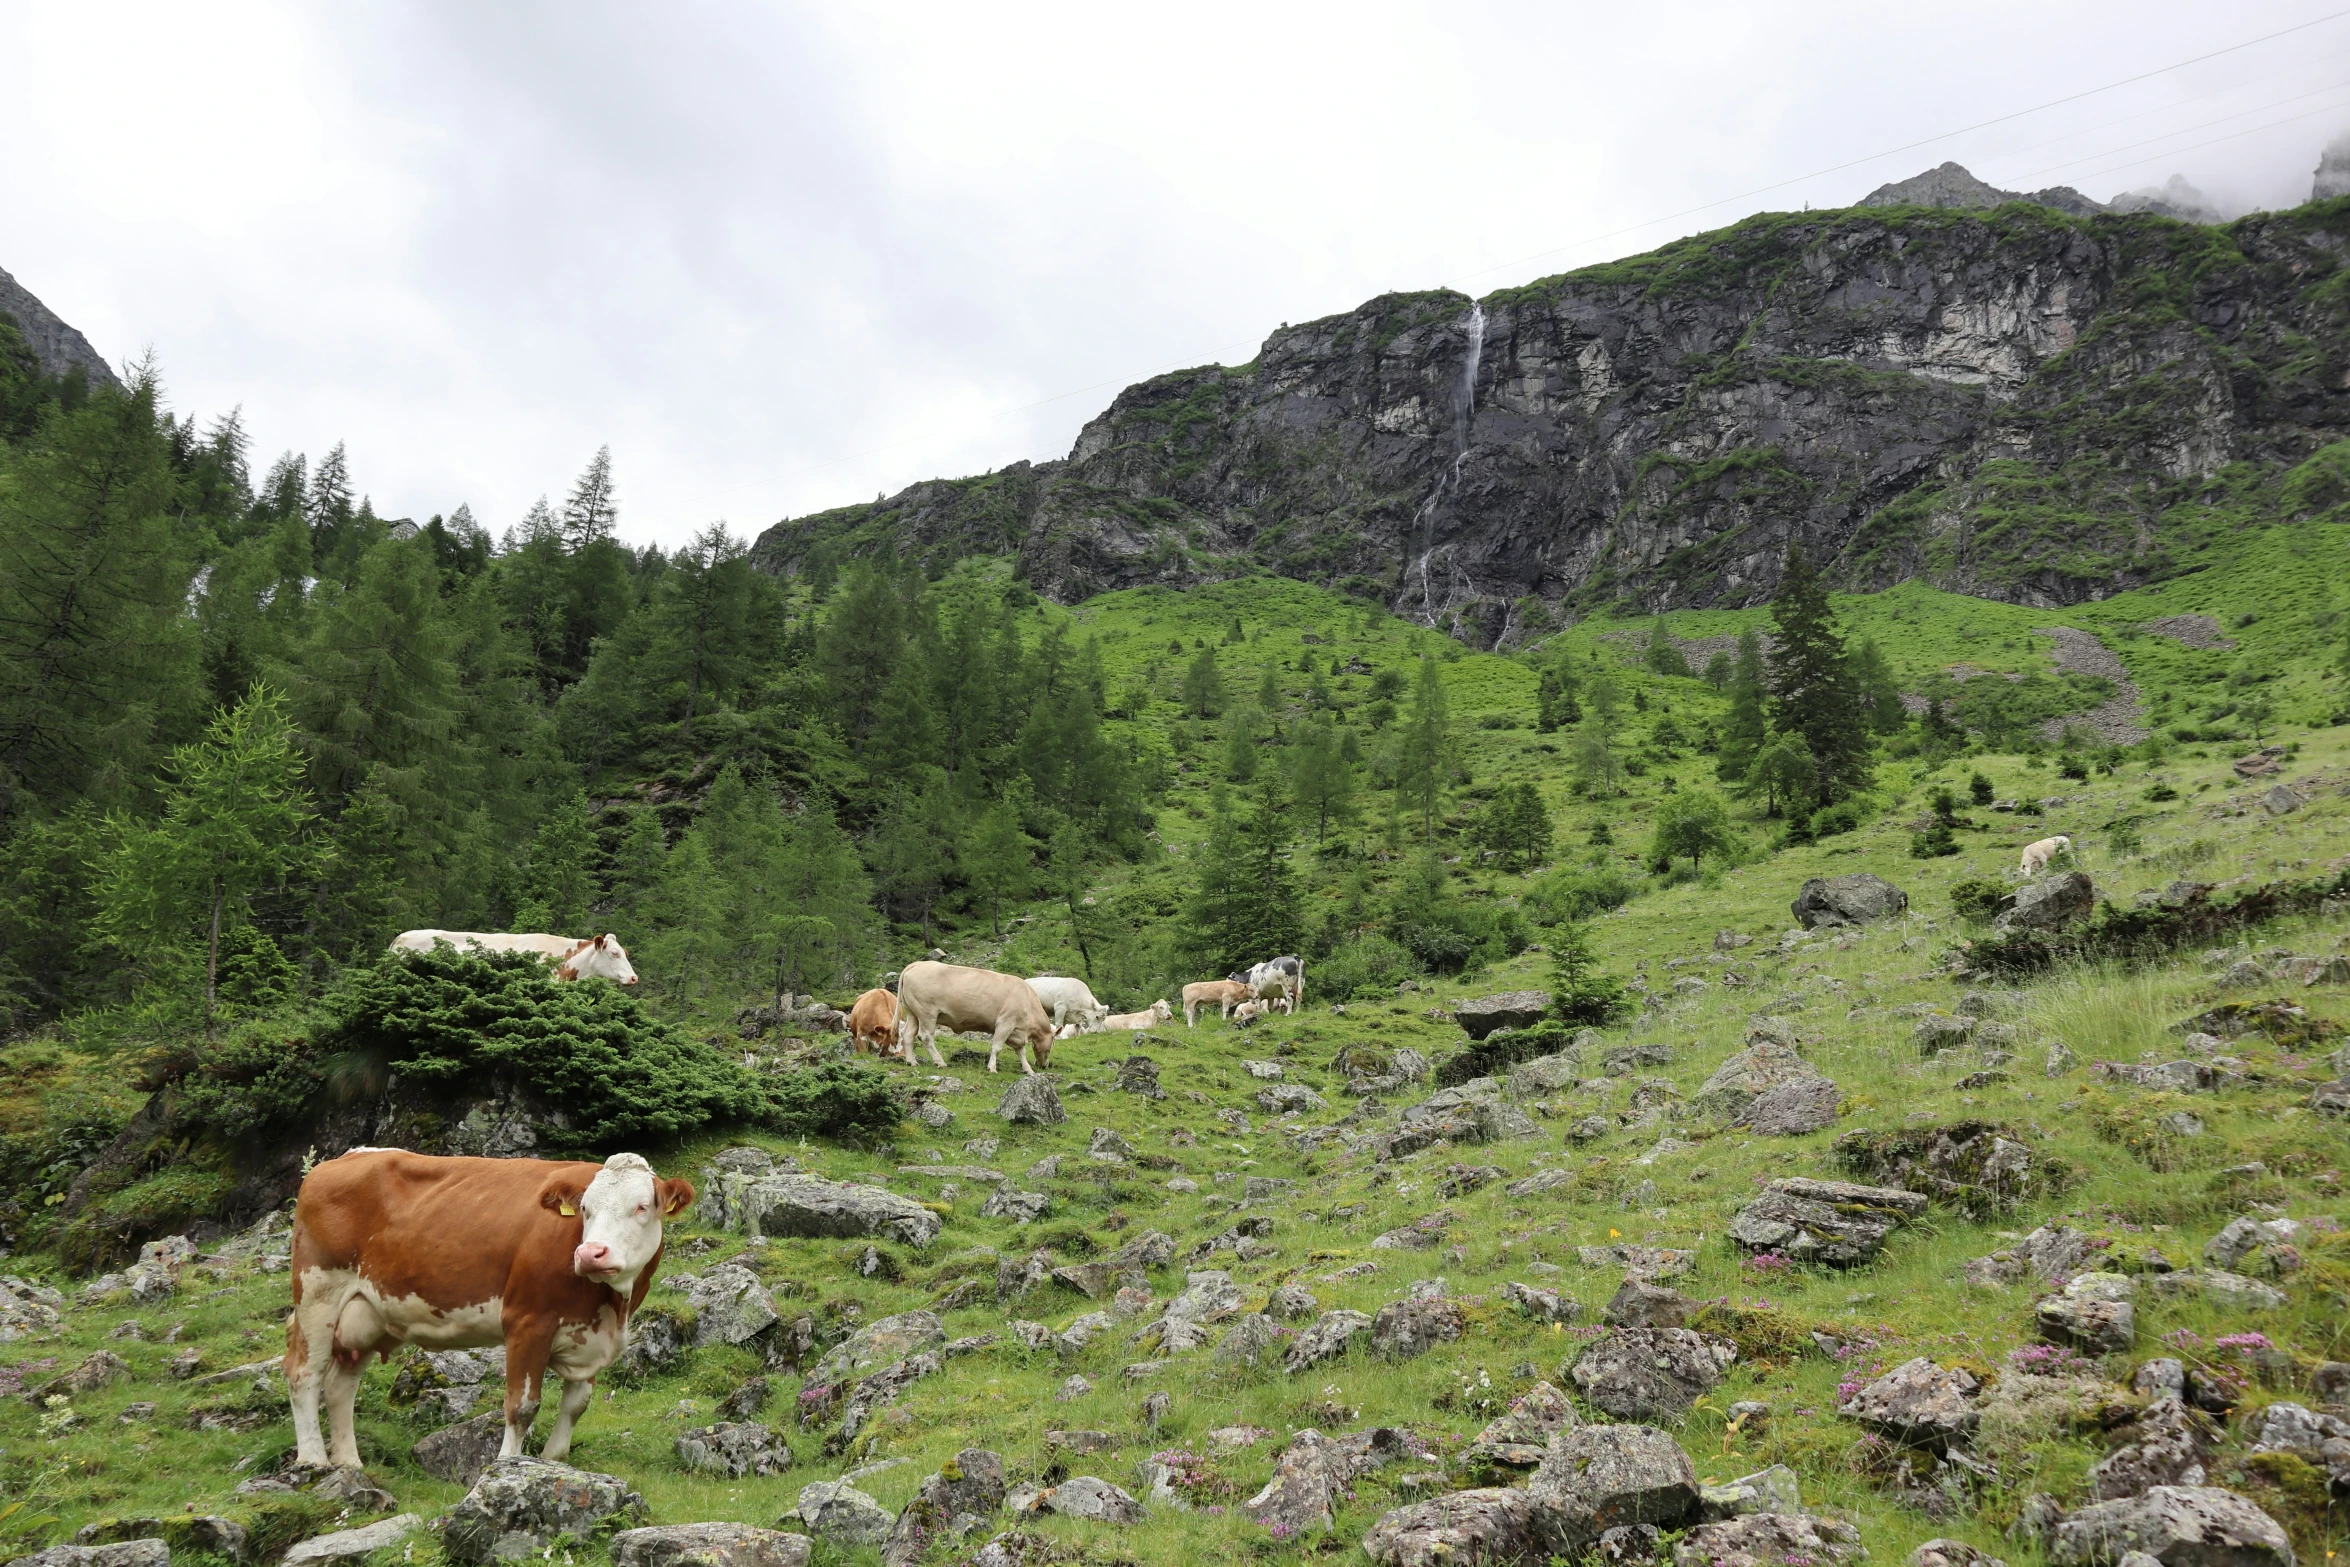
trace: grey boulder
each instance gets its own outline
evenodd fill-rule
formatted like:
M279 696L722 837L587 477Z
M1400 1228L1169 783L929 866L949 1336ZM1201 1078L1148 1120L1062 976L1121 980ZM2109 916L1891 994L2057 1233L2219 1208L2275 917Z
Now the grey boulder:
M1769 1038L1751 1040L1747 1047L1726 1059L1707 1079L1690 1101L1696 1109L1734 1122L1742 1118L1752 1104L1769 1090L1791 1084L1821 1080L1823 1075L1790 1044Z
M504 1417L501 1409L437 1430L412 1445L411 1455L425 1472L446 1482L471 1487L497 1458L504 1442Z
M1481 1488L1453 1492L1392 1510L1377 1520L1361 1541L1366 1554L1381 1567L1544 1567L1554 1558L1568 1554L1570 1542L1561 1529L1559 1517L1524 1490L1509 1488Z
M877 1186L830 1181L810 1174L784 1173L753 1180L729 1195L729 1224L751 1235L796 1238L856 1238L882 1236L913 1246L927 1245L942 1228L939 1216L915 1202Z
M1582 1425L1555 1435L1528 1485L1529 1494L1561 1516L1562 1531L1575 1542L1578 1554L1611 1528L1641 1525L1675 1529L1696 1519L1700 1504L1699 1483L1689 1457L1667 1433L1646 1424Z
M1975 1401L1982 1390L1979 1381L1963 1368L1946 1368L1920 1356L1867 1383L1839 1408L1842 1415L1895 1442L1942 1451L1970 1440L1980 1420Z
M1373 1350L1393 1358L1410 1358L1427 1352L1438 1344L1460 1338L1467 1326L1465 1312L1457 1302L1443 1298L1410 1299L1382 1307L1372 1321L1371 1334Z
M1996 933L2014 930L2056 931L2087 917L2095 906L2093 883L2085 873L2073 871L2023 885L2014 896L2014 904L1999 915L1994 926Z
M1680 1414L1716 1385L1737 1356L1735 1346L1685 1328L1613 1328L1586 1347L1573 1363L1569 1375L1590 1403L1622 1421L1639 1421Z
M1827 1128L1836 1122L1841 1095L1839 1085L1824 1076L1779 1084L1760 1093L1739 1116L1734 1124L1742 1125L1758 1136L1800 1136Z
M1253 1367L1278 1361L1293 1333L1269 1316L1259 1313L1245 1313L1226 1330L1216 1347L1213 1358L1221 1364Z
M806 1567L812 1553L812 1541L805 1535L734 1523L715 1522L641 1528L622 1531L613 1536L610 1545L613 1567Z
M305 1567L309 1564L354 1561L397 1543L407 1535L424 1526L424 1521L418 1514L403 1513L357 1528L337 1531L303 1540L290 1547L281 1559L280 1567Z
M960 1536L974 1530L1001 1511L1007 1498L1002 1456L988 1449L964 1449L938 1471L927 1477L913 1499L901 1510L882 1548L885 1567L905 1567L916 1560L939 1538Z
M894 1363L910 1355L942 1345L946 1338L940 1319L928 1310L915 1310L884 1317L862 1327L827 1353L806 1375L810 1383L829 1383Z
M1774 1251L1798 1261L1849 1267L1875 1257L1895 1227L1925 1215L1929 1199L1908 1191L1843 1182L1798 1177L1775 1180L1734 1218L1728 1230L1731 1239L1752 1252Z
M1240 1509L1244 1516L1284 1538L1334 1526L1334 1503L1344 1497L1351 1482L1412 1450L1404 1432L1383 1426L1331 1439L1311 1428L1297 1431L1277 1460L1273 1474L1265 1486Z
M1879 877L1864 872L1830 878L1806 880L1790 908L1797 922L1806 929L1854 926L1900 915L1908 909L1908 894Z
M1284 1358L1286 1371L1297 1373L1342 1355L1354 1338L1369 1331L1374 1323L1372 1317L1359 1311L1336 1309L1322 1314L1314 1324L1291 1340Z
M695 1311L693 1344L698 1347L714 1344L740 1345L751 1339L778 1320L772 1297L755 1272L738 1264L727 1262L701 1275L680 1275L674 1282L687 1296Z
M149 1538L94 1546L60 1545L10 1560L6 1567L169 1567L170 1548L162 1538Z
M2134 1344L2134 1306L2130 1301L2067 1295L2046 1298L2035 1307L2035 1320L2042 1336L2052 1342L2071 1346L2086 1354L2097 1355L2125 1352Z
M1802 1508L1798 1474L1786 1465L1775 1465L1764 1470L1720 1484L1703 1484L1700 1496L1702 1514L1708 1522L1760 1513L1799 1514Z
M1016 1124L1057 1125L1067 1119L1054 1079L1050 1074L1039 1073L1014 1079L1002 1097L994 1113L1008 1122Z
M2166 1567L2292 1567L2296 1557L2285 1531L2255 1503L2237 1493L2207 1486L2155 1486L2139 1496L2089 1505L2054 1525L2049 1554L2058 1567L2108 1567L2133 1552L2145 1553Z
M1508 1410L1487 1424L1467 1450L1469 1461L1491 1467L1530 1470L1540 1465L1552 1436L1581 1423L1565 1393L1548 1381L1538 1381L1533 1388L1513 1401Z
M812 1536L846 1547L881 1544L887 1537L894 1522L893 1515L870 1495L841 1480L811 1484L800 1490L794 1514Z
M1041 1493L1035 1503L1038 1510L1066 1517L1125 1526L1139 1524L1147 1520L1147 1512L1133 1496L1118 1486L1094 1476L1078 1474Z
M1794 1513L1762 1512L1698 1526L1681 1539L1674 1551L1674 1567L1823 1567L1866 1559L1858 1531L1849 1522Z
M584 1541L609 1519L641 1519L645 1511L644 1499L620 1478L524 1455L497 1459L446 1517L442 1548L451 1559L473 1566L538 1554L562 1539Z
M1453 1009L1456 1022L1473 1039L1481 1040L1497 1030L1527 1028L1539 1022L1547 1015L1552 999L1549 991L1522 990L1497 994L1458 1003Z

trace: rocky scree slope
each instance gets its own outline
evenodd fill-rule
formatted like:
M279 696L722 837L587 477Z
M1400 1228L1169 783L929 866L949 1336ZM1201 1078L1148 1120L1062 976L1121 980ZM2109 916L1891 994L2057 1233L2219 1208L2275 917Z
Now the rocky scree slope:
M1749 605L1767 600L1786 546L1799 541L1855 588L1921 578L1954 591L2046 606L2097 599L2164 574L2166 510L2233 463L2272 469L2300 460L2350 427L2342 264L2350 206L2336 200L2211 228L2143 215L2075 215L2023 201L1988 211L1905 208L1765 215L1643 255L1472 300L1451 291L1385 295L1347 314L1277 330L1250 364L1179 371L1129 388L1084 429L1067 459L912 487L891 498L776 524L757 540L756 559L778 573L842 554L1011 554L1039 590L1064 601L1149 582L1181 586L1261 569L1345 588L1484 646L1540 630L1560 607L1622 597L1642 609Z

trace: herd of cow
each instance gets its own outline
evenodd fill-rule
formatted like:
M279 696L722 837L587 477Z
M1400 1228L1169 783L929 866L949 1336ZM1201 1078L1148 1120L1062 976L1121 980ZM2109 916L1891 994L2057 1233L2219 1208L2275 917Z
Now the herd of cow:
M1146 1029L1172 1019L1173 1006L1162 998L1140 1013L1113 1014L1080 979L1050 975L1025 978L989 970L925 960L908 965L897 977L895 992L880 987L860 994L850 1010L848 1026L853 1048L915 1064L917 1046L927 1047L935 1065L946 1065L936 1042L939 1031L987 1033L991 1042L988 1070L996 1072L1001 1051L1009 1044L1017 1050L1024 1072L1048 1064L1054 1041L1085 1033ZM1186 1026L1193 1026L1201 1009L1216 1005L1220 1016L1246 1024L1270 1011L1294 1011L1303 999L1302 961L1282 955L1220 980L1185 985L1182 994Z
M354 1402L365 1362L411 1344L437 1349L505 1345L504 1457L521 1453L550 1372L562 1385L543 1458L562 1459L600 1373L613 1362L660 1265L664 1224L697 1200L691 1181L659 1177L643 1157L623 1152L597 1163L427 1156L397 1149L359 1148L315 1165L304 1178L296 1205L284 1366L300 1463L357 1467ZM1056 1035L1150 1026L1172 1019L1173 1007L1163 999L1144 1012L1116 1017L1078 980L1049 975L1031 979L926 960L907 966L890 990L867 991L849 1016L859 1044L913 1062L918 1041L943 1065L935 1040L940 1028L988 1032L991 1071L1004 1044L1016 1043L1028 1071L1047 1063ZM540 952L562 977L637 982L619 940L419 930L401 934L392 950L427 953L435 946ZM1187 1026L1208 1006L1242 1022L1266 1009L1293 1011L1303 1000L1302 962L1284 955L1225 978L1183 987Z

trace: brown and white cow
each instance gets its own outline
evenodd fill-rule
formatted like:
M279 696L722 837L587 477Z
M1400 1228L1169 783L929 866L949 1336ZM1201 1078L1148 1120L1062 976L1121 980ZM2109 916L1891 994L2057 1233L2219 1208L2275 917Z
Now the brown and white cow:
M427 953L438 943L446 943L461 950L535 952L556 966L556 978L569 981L585 978L606 978L631 987L640 981L616 935L609 933L589 939L539 933L482 933L421 929L403 932L391 941L389 951Z
M1187 983L1180 992L1187 1028L1195 1025L1198 1012L1209 1005L1218 1007L1220 1016L1229 1020L1234 1008L1254 998L1251 988L1244 983L1228 980Z
M854 1052L869 1052L886 1057L900 1052L899 1025L901 1010L898 997L887 990L876 988L860 994L853 1003L848 1015L848 1030ZM903 1053L909 1065L913 1062L911 1046L907 1044Z
M640 1155L620 1152L601 1163L432 1157L395 1149L360 1149L315 1166L300 1187L292 1236L292 1300L284 1367L301 1463L358 1466L353 1400L366 1359L411 1343L433 1349L506 1347L503 1456L519 1455L550 1369L564 1389L542 1456L562 1459L599 1373L622 1352L629 1316L648 1292L660 1262L664 1220L689 1207L697 1194L687 1180L659 1178Z
M1048 1065L1055 1031L1053 1021L1027 979L998 972L924 960L906 966L898 980L898 996L908 1031L907 1056L912 1061L914 1041L928 1046L935 1065L945 1066L935 1039L939 1029L982 1031L992 1035L988 1069L996 1072L999 1053L1009 1041L1019 1051L1023 1070L1032 1074L1038 1066Z

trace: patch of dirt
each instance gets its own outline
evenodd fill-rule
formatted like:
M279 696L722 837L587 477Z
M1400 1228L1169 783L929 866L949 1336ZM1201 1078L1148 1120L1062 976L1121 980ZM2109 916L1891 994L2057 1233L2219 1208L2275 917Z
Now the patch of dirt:
M2145 633L2173 640L2192 649L2225 651L2234 649L2236 644L2225 636L2218 621L2212 617L2200 614L2184 614L2159 618L2143 623L2139 629Z

